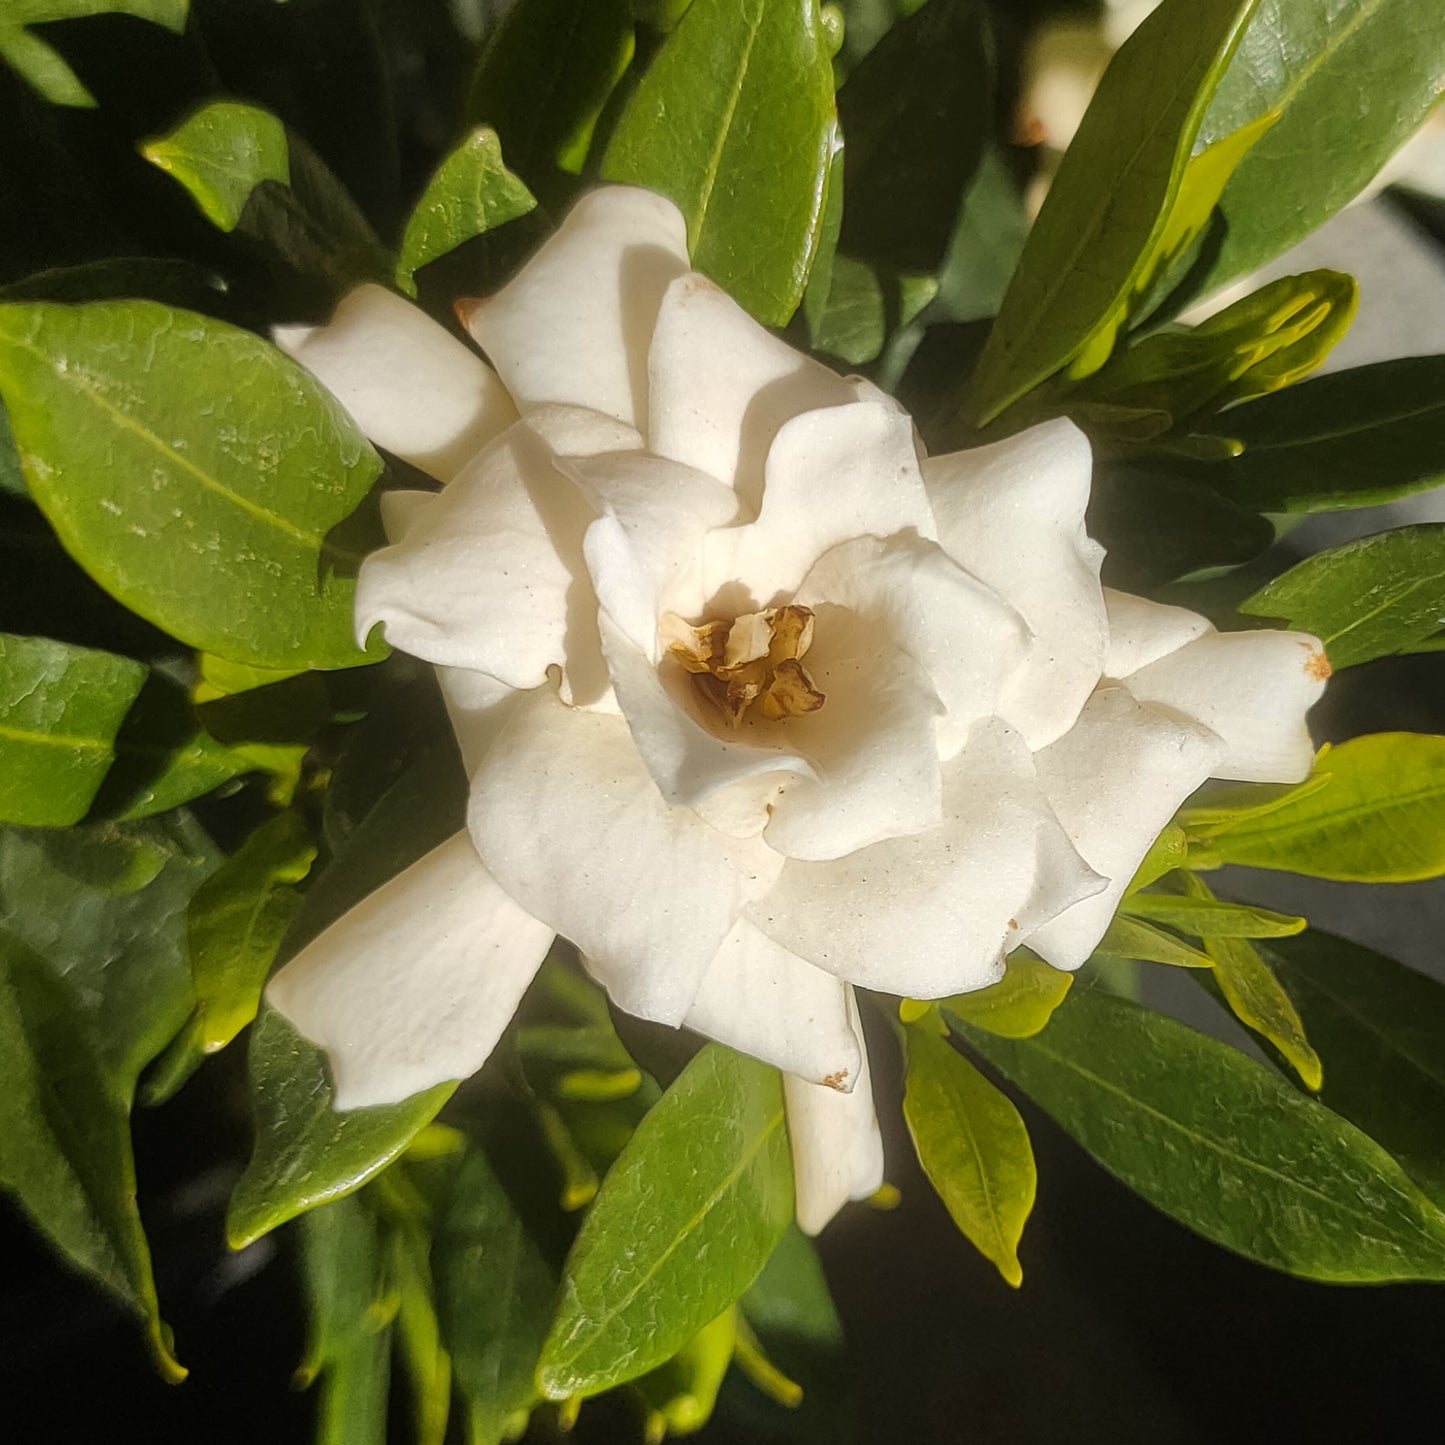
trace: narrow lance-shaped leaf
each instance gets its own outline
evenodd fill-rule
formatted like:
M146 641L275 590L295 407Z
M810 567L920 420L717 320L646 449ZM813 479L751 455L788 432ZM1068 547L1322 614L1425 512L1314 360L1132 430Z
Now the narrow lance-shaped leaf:
M1306 919L1250 905L1219 901L1212 898L1149 893L1139 893L1127 898L1120 909L1133 917L1168 926L1193 935L1239 938L1265 938L1289 936L1301 932L1306 926Z
M1399 732L1366 735L1320 752L1315 768L1329 777L1323 787L1310 780L1268 812L1211 828L1207 848L1215 861L1275 869L1347 881L1396 882L1435 877L1445 871L1445 736Z
M1357 1128L1292 1087L1272 1069L1176 1021L1096 988L1076 991L1045 1032L1031 1040L1009 1041L969 1029L969 1042L1058 1121L1099 1162L1155 1206L1199 1234L1260 1263L1311 1279L1341 1282L1445 1279L1445 1220L1386 1152Z
M1062 162L1011 283L980 364L975 401L979 423L987 423L1034 386L1069 363L1117 313L1122 302L1137 288L1164 232L1209 101L1257 0L1165 0L1116 54Z
M1287 626L1319 635L1331 664L1338 669L1405 651L1445 626L1445 523L1427 523L1399 528L1322 551L1302 561L1239 604L1239 610L1249 614L1284 619Z
M935 1015L905 1027L907 1077L903 1113L922 1168L959 1228L1012 1286L1023 1282L1017 1247L1036 1194L1037 1176L1027 1129L1013 1104L950 1046Z
M1073 982L1072 975L1052 967L1026 949L1017 949L1009 957L1004 978L988 987L942 1000L939 1005L945 1014L986 1029L1002 1037L1028 1037L1043 1029L1056 1008L1062 1003ZM923 1016L928 1006L914 1005L902 1014L906 1023Z
M694 0L632 94L603 156L604 178L648 187L669 196L683 211L692 261L766 325L785 325L798 306L819 241L835 124L832 72L815 0Z
M396 264L396 283L410 295L416 296L415 271L465 242L532 211L537 203L528 189L505 165L495 130L479 125L443 159L408 218Z
M355 510L380 471L380 461L337 403L309 376L258 337L210 318L146 302L0 305L0 387L33 495L71 553L122 603L187 643L252 664L268 667L345 667L371 660L352 640L352 597L359 554L328 535Z
M0 821L25 825L64 826L78 822L88 810L114 759L116 735L146 679L145 666L114 654L72 646L42 638L0 633Z
M777 1243L792 1216L791 1176L780 1080L774 1069L712 1044L700 1052L644 1120L606 1178L567 1260L559 1308L543 1351L537 1380L551 1400L593 1394L642 1374L665 1361L747 1289Z
M1189 968L1212 968L1213 962L1209 956L1164 930L1121 913L1113 919L1095 950L1095 956L1107 959L1123 959Z

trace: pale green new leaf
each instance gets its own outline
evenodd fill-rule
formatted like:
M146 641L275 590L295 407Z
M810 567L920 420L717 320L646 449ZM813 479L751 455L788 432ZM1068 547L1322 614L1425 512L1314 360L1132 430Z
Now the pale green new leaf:
M1213 976L1228 1006L1238 1020L1272 1044L1287 1061L1310 1091L1320 1090L1324 1069L1319 1056L1306 1036L1305 1026L1290 998L1256 948L1243 938L1207 937L1202 941L1214 964Z
M821 234L828 165L834 148L835 123L832 73L815 0L695 0L654 58L621 115L601 162L604 179L649 187L670 197L683 211L692 261L764 324L785 325L799 305Z
M692 1061L646 1117L609 1172L566 1262L558 1311L542 1353L537 1379L546 1398L560 1400L599 1392L647 1372L672 1356L749 1288L792 1218L791 1174L780 1078L774 1069L716 1045L708 1045Z
M1151 962L1175 967L1198 968L1212 968L1213 962L1209 956L1167 932L1142 921L1120 914L1113 919L1095 950L1095 957Z
M1015 1042L970 1029L968 1041L1077 1139L1103 1166L1161 1210L1205 1237L1260 1263L1311 1279L1341 1282L1445 1279L1445 1219L1375 1141L1286 1082L1275 1070L1166 1016L1097 989L1077 990L1042 1035Z
M0 305L0 387L32 494L69 550L104 587L131 609L191 645L262 667L346 667L373 660L352 638L352 600L359 553L329 534L354 511L381 470L379 459L341 407L314 379L257 336L213 319L149 302Z
M1239 604L1241 613L1283 619L1287 626L1319 635L1331 664L1339 669L1408 650L1445 626L1445 523L1425 523L1394 529L1319 552L1288 570Z
M1306 926L1306 919L1250 905L1221 901L1210 898L1187 897L1165 894L1139 893L1125 899L1120 906L1121 911L1133 917L1172 928L1199 937L1206 935L1233 938L1273 938L1299 934Z
M959 1229L1015 1288L1022 1282L1022 1269L1016 1250L1036 1194L1037 1175L1027 1129L1013 1104L955 1051L929 1018L905 1027L907 1070L903 1112L920 1164Z
M1009 957L1004 978L988 987L942 1000L939 1005L945 1015L986 1029L1002 1037L1028 1037L1042 1030L1067 994L1073 982L1072 975L1052 967L1026 949L1016 949Z
M1209 849L1216 860L1348 881L1399 882L1439 876L1445 867L1445 736L1398 732L1366 735L1321 752L1315 767L1329 779L1322 787L1312 779L1267 813L1216 827L1210 832Z
M118 655L39 638L0 633L0 822L37 826L65 826L79 821L88 810L114 759L116 735L147 678L143 665Z

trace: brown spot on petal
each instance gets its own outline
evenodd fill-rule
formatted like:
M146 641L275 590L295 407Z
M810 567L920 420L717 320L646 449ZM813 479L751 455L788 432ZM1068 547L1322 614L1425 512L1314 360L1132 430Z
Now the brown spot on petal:
M458 321L463 328L469 331L472 318L475 314L486 302L486 298L470 297L462 297L455 300L453 304L454 313Z
M840 1092L844 1092L844 1087L849 1078L849 1069L840 1069L824 1077L821 1081L823 1085Z
M1333 669L1322 647L1311 647L1304 668L1307 676L1316 681L1324 682L1331 677Z
M1016 919L1011 917L1008 921L1008 928L1015 931L1020 927Z

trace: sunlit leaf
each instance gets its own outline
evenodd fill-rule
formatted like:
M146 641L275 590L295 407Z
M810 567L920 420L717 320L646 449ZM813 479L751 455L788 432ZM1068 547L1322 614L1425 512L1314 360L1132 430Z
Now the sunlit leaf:
M1073 981L1072 976L1047 964L1026 949L1016 949L1009 957L1004 978L988 987L942 1000L939 1006L946 1015L986 1029L1002 1037L1028 1037L1040 1031L1066 996Z

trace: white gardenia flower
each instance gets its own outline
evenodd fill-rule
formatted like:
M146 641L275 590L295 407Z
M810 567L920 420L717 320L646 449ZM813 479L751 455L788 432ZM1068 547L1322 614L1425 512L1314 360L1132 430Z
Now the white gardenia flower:
M1315 638L1284 632L1218 633L1203 617L1101 587L1101 550L1085 533L1091 455L1082 433L1062 420L973 452L926 458L906 413L866 381L843 378L780 342L688 264L683 220L670 202L644 190L610 187L586 196L522 272L497 295L461 309L489 365L400 297L372 285L351 292L324 327L283 329L276 340L330 388L374 441L434 474L445 488L387 497L388 546L364 562L357 589L358 628L436 665L471 781L469 828L366 900L293 959L269 985L269 1001L330 1056L339 1108L388 1102L475 1071L486 1059L557 933L576 944L589 971L624 1009L663 1024L687 1026L784 1069L800 1221L810 1231L882 1181L882 1156L852 985L932 999L996 982L1008 951L1023 943L1063 970L1086 961L1143 854L1182 801L1208 777L1284 782L1305 776L1313 753L1303 719L1328 670Z

